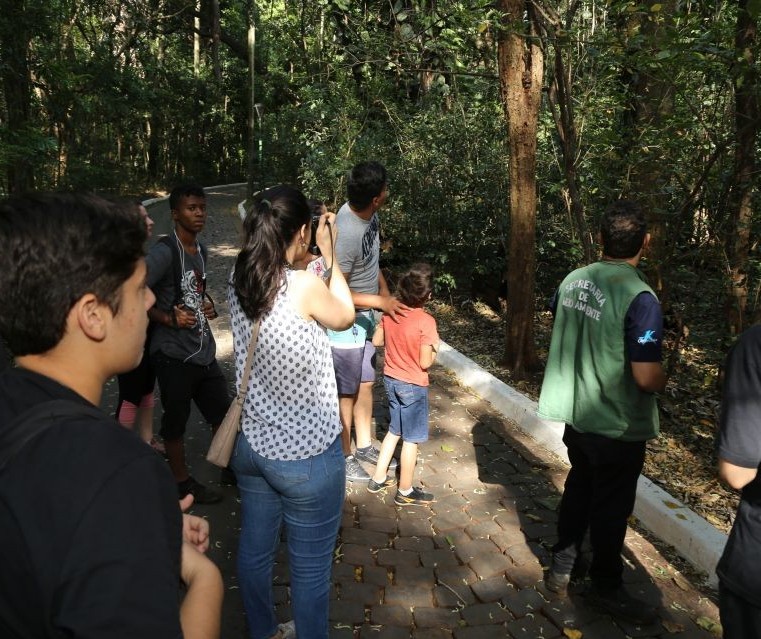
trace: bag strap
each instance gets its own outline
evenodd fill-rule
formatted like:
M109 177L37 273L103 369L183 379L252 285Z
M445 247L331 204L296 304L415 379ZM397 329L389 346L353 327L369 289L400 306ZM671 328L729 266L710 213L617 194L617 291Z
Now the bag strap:
M248 348L247 357L239 389L234 401L238 403L242 408L248 386L255 348L257 343L261 320L261 318L253 322L252 333Z
M59 423L61 418L76 416L88 416L103 419L104 415L100 409L69 399L58 399L44 402L36 405L17 416L5 430L2 439L3 449L0 453L0 471L4 470L8 463L26 446L34 439L53 426Z

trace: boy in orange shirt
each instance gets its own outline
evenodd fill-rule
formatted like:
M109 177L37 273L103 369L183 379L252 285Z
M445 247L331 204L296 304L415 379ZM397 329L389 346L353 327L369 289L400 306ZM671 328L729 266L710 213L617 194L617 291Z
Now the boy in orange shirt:
M398 315L396 321L385 314L373 338L374 346L385 346L384 382L388 397L390 416L389 430L382 443L375 472L368 484L368 492L375 493L394 484L396 479L387 477L388 468L399 439L403 441L401 455L399 486L394 500L397 505L422 505L435 501L435 497L412 484L417 455L418 444L428 441L428 369L433 363L440 343L435 319L422 309L431 296L434 275L429 264L416 263L399 279L396 294L397 298L412 309L405 316Z

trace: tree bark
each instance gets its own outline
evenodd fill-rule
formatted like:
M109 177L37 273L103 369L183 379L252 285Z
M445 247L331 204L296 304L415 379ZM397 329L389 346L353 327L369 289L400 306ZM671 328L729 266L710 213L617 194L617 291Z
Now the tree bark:
M29 67L30 26L25 11L24 3L13 0L2 0L0 4L2 15L0 30L0 74L5 102L6 124L10 142L21 148L24 143L23 136L30 128L31 79ZM29 190L33 187L33 178L32 163L28 155L31 151L20 150L20 152L14 152L12 161L8 162L6 170L7 188L9 192L21 192Z
M735 45L735 71L734 76L735 108L734 121L735 133L734 178L730 188L728 202L729 224L726 244L729 272L729 286L726 309L726 315L730 334L739 334L748 324L746 311L748 296L748 273L750 245L750 229L752 218L752 201L755 183L756 161L755 153L756 143L761 126L761 110L758 98L758 73L755 69L757 62L756 58L759 42L757 22L748 11L749 0L739 0Z
M501 95L508 130L509 160L509 205L510 225L507 272L508 297L505 348L505 362L516 378L520 378L536 367L537 359L533 332L535 301L535 235L537 196L536 189L536 157L538 120L541 97L544 59L535 28L532 3L524 0L500 0L505 19L499 38L498 55Z

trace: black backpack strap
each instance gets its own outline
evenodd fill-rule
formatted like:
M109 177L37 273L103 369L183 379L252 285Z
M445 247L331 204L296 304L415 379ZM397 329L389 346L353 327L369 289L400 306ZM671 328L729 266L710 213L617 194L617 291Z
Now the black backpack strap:
M59 399L41 403L23 412L14 419L2 435L2 449L0 453L0 472L27 445L35 438L53 426L57 425L61 418L74 416L91 417L101 419L105 417L101 409L72 400Z

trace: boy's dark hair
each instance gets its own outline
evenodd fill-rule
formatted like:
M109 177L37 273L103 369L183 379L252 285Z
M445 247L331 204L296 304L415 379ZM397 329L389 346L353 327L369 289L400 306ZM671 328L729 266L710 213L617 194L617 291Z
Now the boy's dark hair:
M609 205L601 218L600 227L604 255L613 258L626 259L634 257L642 247L646 233L646 224L645 215L639 203L631 200L619 200Z
M181 198L192 196L206 198L205 190L200 185L193 183L184 183L173 188L169 197L169 206L172 211L178 208Z
M403 303L411 307L422 307L428 299L433 287L433 272L431 266L426 263L415 263L398 279L396 290L396 296Z
M63 337L68 314L75 303L85 294L91 293L117 313L121 299L121 286L134 272L138 261L144 253L143 248L146 237L145 225L139 215L122 206L91 194L51 193L16 196L0 202L0 239L3 249L0 253L0 332L13 356L44 353L55 347Z
M354 209L360 211L368 207L374 198L380 195L387 183L387 172L383 165L375 161L367 161L356 164L349 173L347 181L347 195L350 206Z

